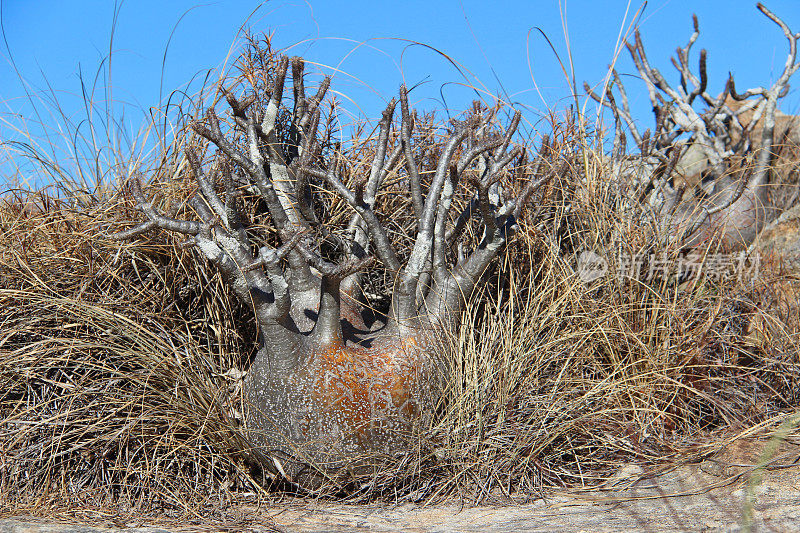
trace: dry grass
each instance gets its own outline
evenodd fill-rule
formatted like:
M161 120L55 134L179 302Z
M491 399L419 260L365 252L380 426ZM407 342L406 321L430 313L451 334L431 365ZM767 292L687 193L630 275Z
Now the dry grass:
M493 492L516 498L535 495L541 486L581 487L599 485L625 463L659 465L709 452L705 445L724 435L742 431L799 405L797 330L781 330L783 346L774 344L771 335L748 347L746 334L757 288L704 284L690 290L664 284L617 283L610 279L585 287L568 263L551 251L540 252L531 263L533 247L524 240L511 249L506 272L515 272L520 262L535 265L530 271L511 274L505 293L489 295L484 304L473 306L449 357L443 416L434 432L441 436L436 454L444 457L453 474L438 491L467 490L471 497L482 498Z
M435 410L402 455L375 458L372 474L333 480L316 495L360 501L371 499L430 501L455 495L477 502L496 495L517 499L536 495L542 488L599 486L624 463L663 465L698 457L733 435L758 432L800 406L800 362L796 274L765 264L757 277L687 281L672 274L627 278L614 275L620 257L638 254L676 264L682 251L657 243L653 230L640 223L641 213L622 213L601 158L584 145L588 136L569 118L556 121L552 164L560 167L560 179L536 200L496 270L474 298L447 353L439 354ZM41 193L7 195L0 203L0 304L6 311L0 321L0 509L9 514L63 505L121 505L131 509L159 509L189 515L271 486L248 468L249 449L239 433L240 377L255 349L253 321L203 259L173 236L154 232L146 242L114 243L106 235L136 217L125 191L110 188L78 209ZM181 209L193 183L179 162L181 139L161 153L156 201ZM400 193L401 177L391 175L379 205L401 250L411 231L408 203ZM605 254L612 274L587 284L576 273L577 254L588 249ZM370 143L354 140L347 156L353 177L370 154ZM349 213L343 204L331 201L327 212L333 225L346 223ZM431 116L427 133L434 154L436 124ZM251 220L258 227L270 224L253 208ZM710 242L702 254L708 259L718 252ZM373 291L386 287L377 271Z
M155 507L185 511L210 499L219 504L232 491L249 485L249 470L243 466L243 442L236 429L237 374L227 371L241 366L239 345L247 342L237 337L233 324L246 319L230 307L224 286L189 252L162 238L145 246L112 244L103 234L119 209L111 196L92 208L75 213L57 202L46 210L19 210L19 203L5 203L0 213L0 304L6 310L0 323L0 485L0 508L21 511L66 501L82 505L110 500L135 508Z

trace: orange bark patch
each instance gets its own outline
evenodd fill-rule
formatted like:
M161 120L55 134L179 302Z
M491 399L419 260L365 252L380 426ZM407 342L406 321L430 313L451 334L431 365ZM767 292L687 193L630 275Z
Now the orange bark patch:
M308 369L312 395L325 411L332 415L341 426L349 427L354 433L362 436L371 429L387 421L409 420L417 415L414 391L419 372L420 354L416 341L412 340L395 345L372 349L350 346L334 346L320 348Z

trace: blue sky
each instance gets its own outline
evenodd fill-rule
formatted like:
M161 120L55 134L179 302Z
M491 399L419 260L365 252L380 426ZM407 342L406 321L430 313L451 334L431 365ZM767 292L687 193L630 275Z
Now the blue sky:
M223 63L240 48L237 36L243 25L255 31L274 31L274 44L319 65L315 70L331 74L336 67L333 89L353 101L351 109L368 117L379 117L383 102L394 96L400 83L423 84L415 93L418 107L462 109L476 96L473 90L463 86L464 81L482 88L489 94L500 94L524 109L531 129L548 107L559 109L572 102L570 87L551 48L539 30L547 36L564 62L569 62L568 41L577 84L600 82L613 59L621 29L630 25L641 3L624 0L497 0L493 2L468 0L342 1L237 1L131 0L121 3L110 0L0 0L3 38L0 49L0 139L18 136L8 125L37 116L25 94L33 95L41 111L54 94L65 114L77 124L84 115L79 72L90 86L101 65L99 86L109 86L117 111L125 109L124 127L133 137L144 121L148 109ZM649 59L672 81L677 80L668 58L690 36L692 12L699 15L701 36L695 48L695 60L701 46L709 50L710 91L721 92L728 71L733 71L739 89L770 83L780 72L786 57L787 43L779 29L755 9L755 2L738 0L651 0L639 20ZM795 32L800 31L800 3L796 0L767 0L766 5L785 20ZM628 84L637 117L648 127L653 123L644 88L633 80ZM800 112L800 91L794 88L783 104L784 112ZM620 72L635 72L625 51L617 62ZM57 128L58 117L40 115L49 128ZM435 48L463 67L461 73ZM110 84L107 78L109 49L111 53ZM29 131L41 133L34 124Z

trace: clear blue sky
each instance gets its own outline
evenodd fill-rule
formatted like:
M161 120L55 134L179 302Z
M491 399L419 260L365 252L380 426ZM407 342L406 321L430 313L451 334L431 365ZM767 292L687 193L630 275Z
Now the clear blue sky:
M23 90L49 100L52 90L67 115L77 122L83 116L79 71L89 85L111 49L111 93L118 110L125 106L124 127L133 134L141 126L146 110L206 71L221 66L230 52L238 50L237 34L243 24L255 31L275 31L274 44L322 65L340 68L332 88L353 99L367 117L379 116L383 102L394 96L400 83L428 82L415 94L419 106L430 107L464 108L476 95L457 84L466 81L443 56L423 46L409 46L409 41L418 41L444 52L475 76L468 81L523 106L530 124L549 106L562 107L570 102L570 90L554 54L538 29L547 35L564 61L568 61L564 25L565 21L578 87L586 80L593 84L603 79L627 13L627 25L642 4L625 0L483 0L327 1L307 0L262 2L243 0L192 1L186 0L129 0L117 5L111 0L0 0L3 39L0 45L0 139L16 138L8 123L35 116ZM780 30L755 9L755 0L653 0L645 7L640 26L649 58L672 82L677 80L668 58L690 36L692 12L699 15L701 36L695 47L695 60L701 46L709 50L710 91L721 92L728 71L733 71L739 89L770 83L782 69L788 45ZM785 20L795 32L800 31L800 0L766 0L766 5ZM628 85L636 114L648 128L653 123L643 86L631 81ZM800 111L800 91L794 88L783 104L784 112ZM619 59L618 70L633 74L634 70L626 51ZM42 117L50 128L57 128L58 119Z

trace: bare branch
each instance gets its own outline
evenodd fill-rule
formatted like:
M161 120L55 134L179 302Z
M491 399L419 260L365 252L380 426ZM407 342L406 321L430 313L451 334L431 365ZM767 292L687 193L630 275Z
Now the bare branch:
M411 144L411 134L413 125L409 111L407 90L404 84L400 86L400 96L402 120L401 129L401 141L405 156L413 207L417 220L421 220L424 204L421 190L420 177L413 154L413 150Z
M459 175L463 174L474 160L484 153L499 147L503 145L503 139L499 138L495 138L483 143L480 143L464 152L459 160L457 167L457 172Z
M304 138L300 158L292 163L294 169L292 173L295 175L294 184L294 196L298 210L306 221L315 226L319 225L313 206L309 201L313 197L309 194L308 187L308 177L301 169L312 164L312 156L315 150L315 141L317 130L319 125L320 111L316 107L312 113L312 117L308 132Z
M130 180L132 193L137 203L137 208L143 212L151 222L161 229L189 235L197 235L203 230L203 226L197 222L180 220L164 215L154 208L151 203L147 201L142 190L140 178L138 175L133 175ZM135 234L141 233L148 230L142 229Z
M516 132L520 123L522 115L520 111L515 111L515 112L509 125L507 126L503 141L499 148L495 151L494 158L497 159L501 157L507 150L513 136Z
M370 207L374 207L375 197L383 176L385 176L384 172L387 146L389 138L389 132L396 103L396 99L392 99L383 112L382 117L379 123L379 133L376 148L376 152L372 162L370 173L365 185L365 196L364 201L370 205Z
M295 56L291 59L294 105L294 110L292 123L299 126L306 114L307 108L307 104L304 85L304 62L301 57Z
M243 270L250 271L262 267L269 273L273 273L280 272L280 263L289 253L293 249L299 244L301 239L305 234L302 232L297 232L291 239L281 245L277 250L268 246L262 246L259 250L259 255L249 266L245 266Z
M443 150L432 183L425 201L414 247L404 272L409 279L417 280L423 270L426 259L431 250L433 233L433 226L441 194L445 184L445 180L448 175L451 161L457 148L470 132L465 128L461 128L450 137Z
M268 136L273 132L281 104L287 70L289 61L287 57L283 56L280 61L275 77L273 89L269 99L261 125L262 134Z
M494 208L490 202L488 193L489 189L489 182L481 179L477 179L472 183L476 186L479 210L483 219L485 230L488 234L493 234L498 229L495 221L495 215Z
M468 204L462 210L459 214L452 228L448 230L445 237L448 245L452 245L456 239L460 237L474 213L478 208L478 202L477 198L472 198Z
M227 217L225 207L218 197L213 183L208 175L202 169L196 151L191 147L187 147L185 151L187 159L192 169L195 179L200 186L203 196L215 213L219 217L227 224Z
M401 267L393 247L383 227L370 207L364 202L359 203L354 193L348 189L340 179L330 172L304 167L301 170L328 182L338 194L354 208L364 221L376 248L376 252L382 263L391 271L398 272Z
M432 267L435 274L440 279L445 275L446 269L446 251L447 245L446 230L452 198L459 180L459 174L455 165L451 165L450 170L449 179L445 184L441 197L434 229Z

